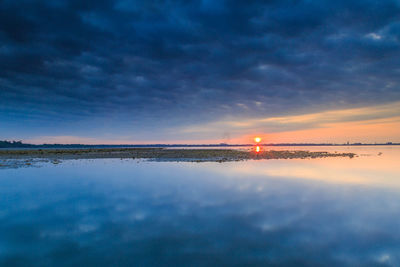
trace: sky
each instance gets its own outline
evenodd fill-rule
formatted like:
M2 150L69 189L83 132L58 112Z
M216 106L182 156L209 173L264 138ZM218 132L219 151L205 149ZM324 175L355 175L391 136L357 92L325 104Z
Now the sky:
M400 0L224 0L173 1L99 0L0 0L0 139L19 140L34 143L142 144L147 143L249 143L255 135L261 136L266 143L295 142L400 142Z

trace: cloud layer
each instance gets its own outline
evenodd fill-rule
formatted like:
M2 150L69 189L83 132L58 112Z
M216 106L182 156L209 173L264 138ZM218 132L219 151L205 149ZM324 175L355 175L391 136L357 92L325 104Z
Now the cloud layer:
M20 1L2 0L0 4L0 115L3 137L19 136L23 138L30 137L20 132L28 132L32 135L78 135L90 137L101 134L101 138L123 137L134 140L145 139L157 129L162 136L163 129L178 128L195 123L208 123L228 117L275 117L384 103L400 100L400 2L396 0L283 1L267 0L249 1L237 0L215 1L137 1L131 0L109 1L38 1L28 0Z

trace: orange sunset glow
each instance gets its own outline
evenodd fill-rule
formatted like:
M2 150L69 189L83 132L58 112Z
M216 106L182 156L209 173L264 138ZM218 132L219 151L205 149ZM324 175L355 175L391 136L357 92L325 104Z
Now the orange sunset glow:
M185 135L197 137L204 136L205 143L221 142L238 143L244 144L249 142L258 143L262 141L261 134L265 143L341 143L354 142L373 143L400 142L400 100L382 105L372 105L353 108L344 108L340 109L336 108L323 110L318 112L306 112L302 114L286 114L282 116L229 117L204 124L200 124L183 127L179 132ZM226 132L229 133L229 140L220 139L216 140L212 138Z

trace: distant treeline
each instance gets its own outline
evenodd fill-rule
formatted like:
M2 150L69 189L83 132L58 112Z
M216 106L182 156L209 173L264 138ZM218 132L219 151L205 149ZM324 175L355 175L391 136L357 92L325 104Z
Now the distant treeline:
M20 141L0 141L0 148L25 148L34 147L34 145L30 144L25 144Z
M95 145L75 144L44 144L38 145L22 143L21 141L0 141L0 148L82 148L103 147L126 147L130 145Z
M220 144L200 144L196 145L178 144L140 144L134 145L124 144L116 145L96 144L92 145L84 144L44 144L38 145L22 143L21 141L0 141L0 148L126 148L133 147L131 148L144 147L184 147L203 147L226 146L249 146L252 144L242 145L244 144L238 145L230 145L222 143Z
M8 141L0 141L0 148L125 148L156 147L218 147L236 147L251 146L255 144L228 144L224 143L216 144L199 144L195 145L191 144L153 144L123 145L125 144L117 145L105 145L101 144L97 145L73 144L46 144L38 145L22 143L21 141ZM312 143L292 143L270 144L259 144L265 146L347 146L361 146L384 145L400 145L399 143L386 142L388 143L376 143L372 144L360 143L348 143L342 144L322 143L318 144Z

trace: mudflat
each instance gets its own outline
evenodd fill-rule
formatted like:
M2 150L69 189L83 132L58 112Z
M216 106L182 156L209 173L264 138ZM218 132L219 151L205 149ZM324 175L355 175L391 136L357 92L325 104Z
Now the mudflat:
M353 153L345 153L315 152L296 150L291 151L287 150L282 151L268 150L257 152L249 150L221 149L177 149L155 148L93 148L89 149L45 149L23 150L0 150L0 159L3 163L8 160L17 159L21 160L40 159L45 159L55 161L69 159L97 159L101 158L142 159L146 159L160 161L182 161L205 162L213 161L218 162L266 159L301 159L314 158L337 157L347 157L351 158L357 155Z

